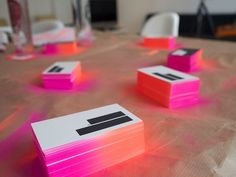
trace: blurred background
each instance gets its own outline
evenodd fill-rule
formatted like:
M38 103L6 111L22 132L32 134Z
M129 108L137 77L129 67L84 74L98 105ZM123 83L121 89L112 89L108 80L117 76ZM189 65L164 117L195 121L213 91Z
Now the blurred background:
M91 20L93 28L100 30L117 30L132 33L140 33L141 30L146 20L156 13L169 12L177 12L180 16L179 36L185 36L218 39L229 40L236 41L236 30L235 26L236 20L236 0L208 0L204 1L208 11L208 13L214 24L214 29L212 30L206 14L203 16L201 34L196 34L197 26L199 25L197 21L197 13L201 0L126 0L90 0ZM73 24L73 12L71 2L68 0L29 0L29 8L31 20L33 22L41 21L41 20L53 18L54 19L58 19L67 25ZM9 25L9 18L7 4L7 0L0 0L0 26L5 26Z

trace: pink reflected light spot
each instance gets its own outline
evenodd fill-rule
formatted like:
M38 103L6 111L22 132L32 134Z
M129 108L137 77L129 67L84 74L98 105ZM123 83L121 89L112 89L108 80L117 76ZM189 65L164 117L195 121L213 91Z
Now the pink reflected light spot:
M0 157L2 157L5 153L11 149L13 144L18 141L26 135L27 135L31 133L31 125L29 125L33 122L41 120L43 116L41 113L32 113L29 117L21 126L17 128L12 132L10 136L7 137L7 138L0 142L0 147L1 145L0 152Z

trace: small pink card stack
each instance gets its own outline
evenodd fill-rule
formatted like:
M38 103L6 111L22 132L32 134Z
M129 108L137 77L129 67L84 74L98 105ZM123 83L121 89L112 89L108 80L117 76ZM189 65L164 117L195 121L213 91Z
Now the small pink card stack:
M176 38L174 37L158 37L160 38L156 37L145 37L143 43L143 44L145 47L154 48L169 49L171 49L175 47L176 43Z
M77 82L81 74L81 67L80 62L56 62L44 71L42 74L43 83L45 88L50 89L72 89Z
M164 66L158 66L154 67L143 68L138 70L137 83L138 88L142 93L151 98L155 100L160 104L166 107L170 108L174 108L186 106L197 102L199 97L200 83L199 78L168 68Z
M182 48L184 49L179 49L169 54L167 64L168 67L179 70L185 72L193 72L199 70L202 58L202 50L198 49L188 49Z
M103 107L52 119L34 123L32 125L32 129L37 150L43 165L49 177L70 177L85 176L124 161L141 154L145 151L144 134L144 126L143 121L127 110L117 104L107 106Z

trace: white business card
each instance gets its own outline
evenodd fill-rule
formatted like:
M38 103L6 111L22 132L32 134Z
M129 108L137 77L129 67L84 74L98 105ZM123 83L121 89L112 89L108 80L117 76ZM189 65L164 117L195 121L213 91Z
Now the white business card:
M178 71L175 70L164 66L154 66L156 67L152 67L142 68L137 71L150 76L164 81L170 83L174 83L187 82L197 80L199 80L199 78L182 72Z
M80 62L78 61L75 61L71 62L57 62L52 65L46 69L43 73L43 75L67 75L72 74L74 70L78 67L79 64L80 66Z
M132 125L133 124L142 123L142 120L137 117L124 108L117 104L111 105L94 109L73 114L59 117L39 122L33 123L31 124L34 133L43 151L53 148L65 145L69 143L77 142L82 140L86 140L101 135L106 134L117 129Z

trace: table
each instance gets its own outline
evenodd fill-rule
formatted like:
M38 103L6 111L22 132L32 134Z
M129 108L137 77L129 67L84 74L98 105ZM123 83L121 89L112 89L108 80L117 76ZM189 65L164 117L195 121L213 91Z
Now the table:
M30 123L59 116L73 113L115 103L119 103L142 119L145 125L146 153L140 156L102 171L91 176L127 177L222 177L236 177L236 152L235 148L236 142L235 134L236 130L236 43L184 38L179 38L178 42L187 47L204 49L204 65L201 71L193 74L201 78L202 83L201 90L201 98L198 104L190 107L171 110L162 107L155 102L136 91L136 70L141 67L165 64L168 51L142 48L136 43L140 40L139 36L122 34L104 33L96 33L96 39L94 46L75 56L60 56L42 57L35 60L21 62L5 60L5 54L0 54L0 175L7 177L25 177L29 176L40 177L46 176L38 159L33 145L31 136ZM83 77L80 87L73 91L48 91L43 89L40 82L40 73L51 64L60 60L81 60L83 69Z

